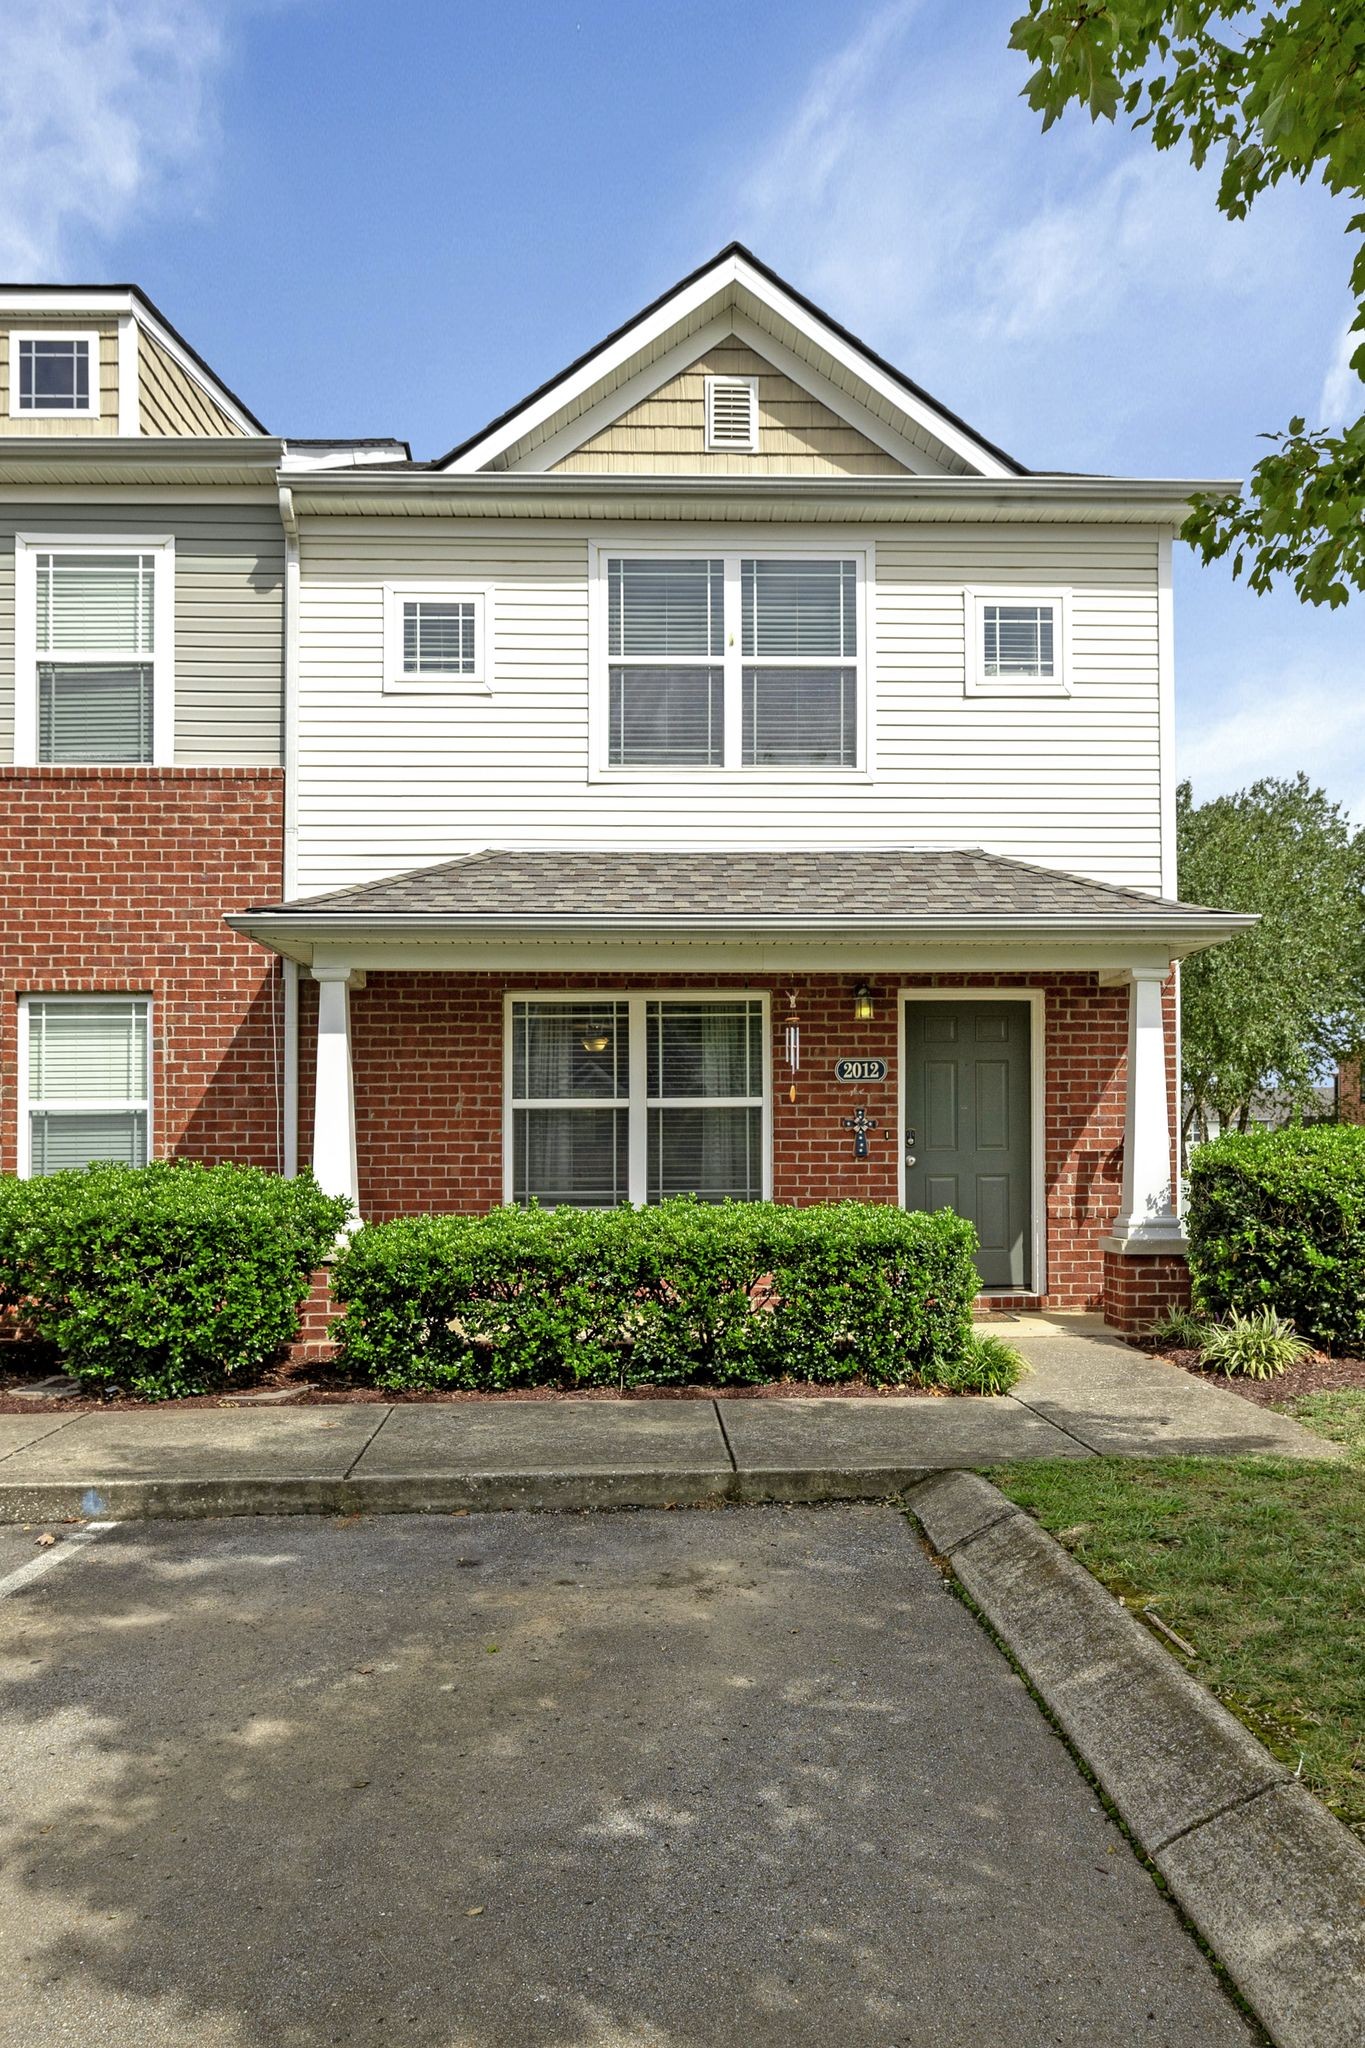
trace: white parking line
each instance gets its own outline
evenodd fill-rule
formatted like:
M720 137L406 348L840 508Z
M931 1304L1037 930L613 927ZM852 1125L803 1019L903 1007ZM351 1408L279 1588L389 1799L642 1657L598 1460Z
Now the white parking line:
M117 1527L117 1521L94 1521L61 1539L51 1549L0 1579L0 1601L50 1570L73 1553L97 1540L101 1535Z

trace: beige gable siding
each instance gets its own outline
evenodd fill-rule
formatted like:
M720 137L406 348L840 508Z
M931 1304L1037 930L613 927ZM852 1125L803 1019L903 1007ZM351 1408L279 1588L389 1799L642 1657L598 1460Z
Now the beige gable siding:
M243 432L151 334L138 326L139 419L140 433L151 436L238 436Z
M13 760L14 668L14 533L175 535L175 760L180 765L275 765L281 761L283 670L283 538L276 504L243 502L212 504L101 503L92 493L79 506L0 503L0 762Z
M746 345L733 338L709 349L698 360L551 467L558 470L668 474L697 473L824 475L882 475L906 473L903 465ZM707 451L705 444L704 379L708 374L757 377L760 422L757 453Z
M51 438L112 436L118 433L118 336L117 322L68 314L33 313L9 315L0 327L0 438ZM10 418L9 364L11 331L33 332L41 329L83 333L98 332L100 411L96 418L55 415Z
M1159 890L1162 875L1157 532L1130 527L933 524L859 528L850 546L875 545L873 620L874 764L871 774L817 770L591 770L590 749L589 527L510 520L473 529L432 521L336 517L304 519L300 618L299 871L302 892L327 891L494 846L814 846L910 844L979 847L1109 882ZM408 695L383 691L383 584L446 579L492 587L491 689ZM1067 697L966 695L965 590L1055 587L1071 590L1072 694ZM706 550L717 534L678 525L669 538ZM791 530L754 526L753 543L782 550ZM661 539L658 526L638 534L640 553Z

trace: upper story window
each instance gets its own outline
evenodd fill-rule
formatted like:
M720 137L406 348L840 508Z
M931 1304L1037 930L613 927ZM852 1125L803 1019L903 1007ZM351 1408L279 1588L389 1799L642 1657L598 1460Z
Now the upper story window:
M145 764L172 759L171 667L173 543L165 539L146 542L88 537L50 542L21 537L16 543L16 762L45 764Z
M756 452L758 445L758 386L756 377L708 376L704 379L705 401L705 445L709 452Z
M702 555L605 556L606 616L605 766L609 767L856 769L860 761L866 690L862 624L865 560L862 556Z
M20 1173L43 1175L98 1162L143 1166L149 1157L150 1089L150 1003L145 997L103 996L21 998L23 1100L20 1135Z
M385 651L384 688L390 691L444 689L461 684L487 687L490 681L487 647L489 635L489 592L483 587L432 584L423 586L395 585L385 586Z
M28 333L12 330L10 336L9 388L11 417L51 416L94 417L99 413L99 336L94 333L74 333L51 330Z
M1055 591L966 592L967 655L966 684L969 694L1068 694L1070 686L1068 667L1068 600L1066 592Z

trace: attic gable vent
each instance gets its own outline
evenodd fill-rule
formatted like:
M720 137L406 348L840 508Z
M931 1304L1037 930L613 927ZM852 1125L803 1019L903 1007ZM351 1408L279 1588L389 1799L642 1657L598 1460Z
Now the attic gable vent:
M705 380L706 447L710 451L755 452L757 448L758 422L757 407L757 379L753 377L709 376Z

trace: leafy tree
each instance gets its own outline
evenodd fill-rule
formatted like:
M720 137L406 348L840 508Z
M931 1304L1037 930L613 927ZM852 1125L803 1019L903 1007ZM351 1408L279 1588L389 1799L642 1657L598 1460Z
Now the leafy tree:
M1274 1089L1297 1111L1315 1106L1314 1083L1365 1040L1365 835L1354 839L1345 813L1301 773L1292 779L1262 779L1244 791L1195 806L1188 782L1177 791L1177 834L1180 894L1184 900L1261 914L1257 928L1186 962L1182 970L1183 1079L1188 1103L1185 1131L1216 1116L1221 1125L1245 1128L1253 1095Z
M1013 25L1011 43L1035 65L1024 93L1047 127L1073 102L1110 121L1123 109L1160 150L1185 145L1196 167L1215 157L1222 162L1216 203L1229 218L1242 219L1258 194L1288 178L1303 182L1316 173L1330 192L1365 202L1365 0L1094 0L1032 0ZM1303 600L1337 606L1346 603L1350 586L1365 590L1365 416L1339 432L1310 429L1302 415L1269 437L1275 450L1254 467L1247 498L1198 499L1181 532L1207 562L1231 553L1233 570L1263 592L1279 573L1290 576ZM1365 376L1365 214L1362 210L1347 222L1356 242L1349 283L1358 308L1351 332L1361 336L1351 366Z

